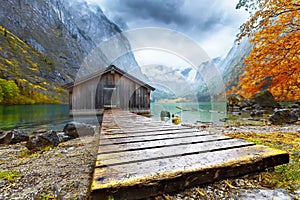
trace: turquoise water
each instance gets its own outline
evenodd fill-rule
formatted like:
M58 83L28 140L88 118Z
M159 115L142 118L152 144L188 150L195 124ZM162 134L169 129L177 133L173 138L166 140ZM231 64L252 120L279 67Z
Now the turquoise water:
M161 120L160 119L160 114L162 110L168 111L172 114L176 114L180 116L182 120L182 123L208 122L219 123L220 123L220 119L222 119L226 117L226 102L186 102L184 103L151 103L151 113L153 118Z
M73 119L69 117L68 105L54 105L26 105L4 106L0 106L0 129L7 130L11 129L18 128L22 129L29 133L34 130L43 129L62 130L65 124ZM182 123L194 123L198 121L205 122L218 122L218 120L225 117L224 110L224 103L217 102L213 104L209 102L200 102L198 103L151 103L151 114L154 119L160 120L160 112L164 110L168 111L172 114L178 114L182 119ZM74 120L94 124L98 122L94 115L91 117L85 117L77 118Z
M0 129L8 130L9 129L18 128L28 130L43 129L41 128L56 130L62 130L65 123L71 120L69 116L68 105L48 105L42 104L44 105L24 105L4 106L0 106Z

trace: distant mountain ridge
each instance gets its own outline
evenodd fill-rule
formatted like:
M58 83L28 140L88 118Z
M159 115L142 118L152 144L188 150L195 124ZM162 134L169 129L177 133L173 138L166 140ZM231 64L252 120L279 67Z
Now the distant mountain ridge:
M195 101L198 95L201 96L201 94L208 96L208 90L207 85L212 83L206 83L207 79L206 74L213 70L215 76L219 75L221 79L223 70L222 66L223 58L217 57L205 62L204 62L198 67L196 68L192 66L180 67L173 67L161 65L155 65L147 66L147 75L150 81L153 82L153 86L157 89L153 94L155 100L171 98L169 99L183 98L189 101ZM220 74L216 74L217 71Z
M202 63L200 68L204 69L201 71L209 71L212 67L217 68L219 72L222 77L224 86L226 91L230 91L233 86L237 86L239 81L240 76L244 71L244 65L245 67L244 61L246 57L250 54L252 48L252 44L246 38L239 44L234 44L228 53L224 58L220 57L213 58L209 61ZM198 73L193 78L189 80L191 85L190 89L190 93L183 96L188 99L192 96L197 96L198 100L203 101L210 101L214 91L209 91L207 86L211 83L206 83L203 78L203 74ZM192 67L188 67L181 70L181 75L187 79L192 71Z
M217 68L219 72L222 77L225 91L231 90L233 86L237 87L239 80L240 76L244 71L244 60L250 53L252 48L252 44L247 39L243 39L240 44L234 44L228 53L224 58L218 57L212 59L208 62L203 63L202 65L207 71L212 67ZM198 100L203 101L210 101L213 95L212 95L207 86L209 83L201 82L198 87L197 94ZM195 80L201 79L201 77L196 77ZM214 98L218 99L218 95ZM198 73L197 76L201 76ZM218 94L221 95L223 94Z

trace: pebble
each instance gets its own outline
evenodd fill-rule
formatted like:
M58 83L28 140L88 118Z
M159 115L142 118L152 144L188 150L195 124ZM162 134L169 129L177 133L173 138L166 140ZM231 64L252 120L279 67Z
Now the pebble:
M251 189L253 190L240 190L239 193L239 198L242 200L250 200L254 199L267 200L271 200L269 199L276 200L293 200L294 198L292 195L288 194L286 190L279 189L275 190L256 189Z
M0 180L0 187L4 187L6 185L7 181L3 180Z
M294 194L299 197L300 197L300 189L299 189L295 191Z
M57 151L55 155L62 153L64 154L68 153L68 150L64 149L59 150L58 153Z
M71 147L67 149L69 150L67 151L72 151L76 148L73 147Z

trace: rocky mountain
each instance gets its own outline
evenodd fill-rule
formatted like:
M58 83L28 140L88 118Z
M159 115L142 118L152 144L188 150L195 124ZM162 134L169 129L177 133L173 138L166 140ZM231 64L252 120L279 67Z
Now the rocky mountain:
M217 70L221 73L223 72L222 66L221 65L222 59L221 57L217 57L210 60L211 61L204 62L197 68L191 66L181 67L173 67L161 65L151 66L147 67L147 76L149 76L149 79L153 80L157 80L157 82L160 82L165 81L164 85L168 85L169 82L175 83L174 82L178 83L178 85L188 85L190 90L188 92L186 86L185 88L184 86L182 90L186 93L187 93L191 90L197 90L204 82L203 78L204 74L200 74L205 71L209 71L212 67L213 68ZM179 86L175 86L173 87L177 87Z
M240 75L244 72L244 59L248 56L251 51L252 45L249 41L245 39L239 44L234 44L232 48L224 58L220 57L213 58L208 62L204 62L201 66L202 70L209 71L213 66L218 70L223 79L223 83L219 83L217 87L214 86L213 82L215 82L215 78L211 80L212 82L208 83L199 80L203 80L201 73L197 73L195 80L198 80L198 82L194 82L198 84L197 94L198 100L203 101L209 101L212 96L211 92L213 91L215 94L215 99L224 98L224 97L221 91L218 91L218 86L224 86L226 91L231 90L232 86L237 86L239 79ZM208 85L212 88L209 90Z
M224 82L227 88L225 89L229 90L233 87L231 86L237 86L239 80L239 76L244 72L243 67L244 69L244 60L250 53L252 48L252 44L247 39L243 39L240 44L234 44L224 60L221 65L224 70L223 72L223 76Z
M221 77L224 67L222 66L223 58L217 57L205 62L204 62L197 68L190 66L173 67L161 65L142 66L146 68L147 74L148 79L157 90L153 93L154 99L169 99L184 98L187 100L195 100L198 96L202 96L204 95L207 100L208 90L206 81L208 80L206 76L212 71L215 76L217 70ZM209 83L211 87L214 84Z
M54 70L54 63L43 54L42 54L5 28L0 25L0 44L1 42L0 51L0 104L21 104L44 103L53 103L64 102L66 96L63 88L58 84L53 83L49 78L45 78ZM14 82L8 82L12 80Z
M85 50L84 57L84 64L81 65L81 72L85 75L94 71L112 64L117 66L127 72L135 72L137 76L144 77L132 53L130 44L126 37L121 34L121 29L115 24L110 21L104 14L98 5L89 4L84 0L65 0L60 2L62 2L65 8L71 16L72 21L77 28L79 34L81 34L85 40L80 40L80 46L89 45ZM88 67L84 65L88 63ZM121 53L119 56L118 53ZM125 54L121 54L125 52Z
M46 56L48 60L52 63L53 70L49 71L44 71L42 67L39 75L54 83L58 83L62 84L73 81L84 60L96 46L104 40L106 40L112 36L120 33L122 31L104 15L100 7L93 5L89 5L85 0L2 0L0 10L0 25L8 30L27 44L32 47L38 52ZM138 66L133 55L129 53L121 58L117 64L120 68L126 69ZM97 57L94 64L93 70L102 69L113 62L108 60L103 51L97 50ZM130 45L126 38L122 38L122 40L117 42L117 48L122 48L130 51ZM16 67L26 67L24 65Z

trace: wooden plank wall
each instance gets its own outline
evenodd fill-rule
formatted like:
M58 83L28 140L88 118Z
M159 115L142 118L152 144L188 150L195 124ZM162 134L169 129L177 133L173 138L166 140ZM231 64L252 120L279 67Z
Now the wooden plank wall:
M139 111L144 110L150 110L150 95L146 88L140 85L124 76L123 76L116 72L112 74L109 72L104 74L100 77L97 77L75 86L70 94L70 98L72 99L71 103L70 108L75 110L102 109L105 104L109 104L114 105L118 108L125 110Z

